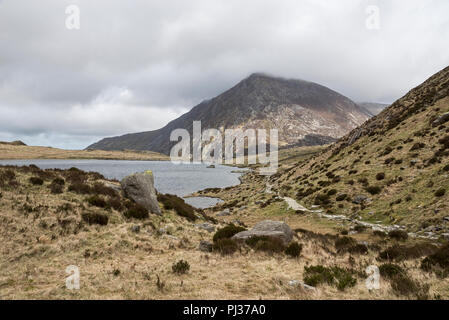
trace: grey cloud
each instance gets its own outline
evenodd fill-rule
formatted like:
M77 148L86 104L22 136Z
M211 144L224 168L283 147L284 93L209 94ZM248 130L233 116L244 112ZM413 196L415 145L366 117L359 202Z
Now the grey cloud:
M383 102L392 102L434 73L449 64L449 53L446 48L449 41L449 3L445 0L405 1L397 0L344 0L340 1L274 0L172 0L166 1L122 0L45 0L41 1L3 0L0 4L0 140L23 138L33 143L83 147L100 137L136 131L156 129L201 101L219 94L252 72L265 72L275 75L314 81L328 86L356 100ZM71 4L79 5L81 12L81 31L70 31L65 28L65 7ZM381 28L377 32L365 28L366 6L373 4L380 7ZM119 92L129 92L124 99Z

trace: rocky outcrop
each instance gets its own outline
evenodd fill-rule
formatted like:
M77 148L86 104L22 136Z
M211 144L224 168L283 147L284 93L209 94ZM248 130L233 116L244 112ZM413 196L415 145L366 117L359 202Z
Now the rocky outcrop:
M283 222L277 221L266 220L258 223L250 230L238 233L232 237L235 240L242 241L246 240L255 236L264 236L279 239L283 241L286 245L292 241L294 233L288 225Z
M154 187L154 179L153 175L151 171L147 171L143 173L136 173L132 175L125 177L121 182L121 187L126 197L131 199L144 207L152 213L162 215L161 209L160 209L157 198L156 191Z

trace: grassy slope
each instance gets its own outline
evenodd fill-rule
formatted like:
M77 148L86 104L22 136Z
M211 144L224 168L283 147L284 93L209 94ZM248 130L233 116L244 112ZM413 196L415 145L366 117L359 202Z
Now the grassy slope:
M408 225L412 230L417 231L430 225L440 225L448 229L442 217L449 216L449 172L442 169L449 163L447 152L436 153L444 146L438 141L449 134L449 124L433 127L430 122L440 115L449 111L449 99L447 95L449 84L449 69L446 69L415 89L372 120L353 132L312 161L285 169L277 176L272 179L279 189L293 197L308 207L318 203L316 197L333 189L337 189L337 194L330 196L330 205L323 205L329 213L342 214L350 216L356 214L368 221L380 221L384 223L394 223ZM370 186L380 186L381 194L373 195L366 191L366 184L358 182L366 178ZM355 196L361 194L367 196L373 200L362 206L352 202ZM362 136L351 145L347 142L361 130ZM339 194L348 194L348 199L339 203L335 200ZM442 187L447 193L441 197L435 196L435 192ZM378 172L386 175L382 181L375 179ZM416 143L423 143L422 148L410 151ZM385 163L388 158L395 158L389 164ZM414 166L410 161L418 161ZM432 163L432 157L438 161Z

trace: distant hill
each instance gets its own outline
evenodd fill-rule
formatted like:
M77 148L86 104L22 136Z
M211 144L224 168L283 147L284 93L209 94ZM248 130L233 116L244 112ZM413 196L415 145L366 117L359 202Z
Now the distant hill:
M373 115L377 115L378 114L387 107L390 105L386 104L378 103L364 102L358 102L357 104L361 107L365 109L370 113Z
M17 141L9 142L0 141L0 144L6 145L19 146L26 146L26 144L25 143L21 141Z
M158 130L124 135L118 137L106 138L88 147L88 149L117 150L127 149L142 150L149 150L169 154L172 144L169 140L170 134L174 129L183 128L191 132L193 121L202 121L202 129L215 128L222 130L233 128L240 128L244 129L253 128L278 128L280 145L306 145L326 143L344 135L370 118L370 114L348 98L330 89L318 84L306 81L280 78L270 76L263 74L253 74L222 94L214 98L203 102L196 106L187 113Z
M359 127L352 131L322 153L309 162L284 169L271 178L271 182L306 206L319 205L327 213L352 217L361 217L364 221L373 222L401 224L424 236L436 236L449 233L449 142L449 66L436 74Z

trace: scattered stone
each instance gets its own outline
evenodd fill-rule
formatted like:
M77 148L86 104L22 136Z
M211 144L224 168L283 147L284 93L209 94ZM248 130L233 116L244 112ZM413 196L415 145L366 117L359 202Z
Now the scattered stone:
M209 223L204 223L200 224L196 224L195 226L200 229L205 230L209 232L214 232L215 230L215 226Z
M229 216L231 214L229 209L226 209L217 214L217 216L221 216L219 217L225 216Z
M157 199L156 191L154 187L154 179L153 175L151 171L147 171L144 173L136 173L132 175L125 177L121 182L121 186L124 192L125 196L133 200L137 203L143 206L152 213L162 215Z
M362 204L362 203L371 201L371 199L364 195L358 195L354 197L353 202L356 204Z
M131 231L135 233L139 233L141 229L140 225L135 225L131 227Z
M301 287L305 289L306 290L311 291L315 291L316 289L316 288L306 284L304 282L297 280L293 280L289 281L288 285L294 287Z
M442 237L446 240L449 240L449 233L442 233L441 236Z
M212 243L207 241L201 240L199 246L199 250L203 252L212 252L213 245Z
M282 240L286 244L290 243L293 239L294 233L288 225L283 222L266 220L258 223L250 230L238 233L231 238L235 240L239 240L243 241L250 238L254 236L265 236Z

